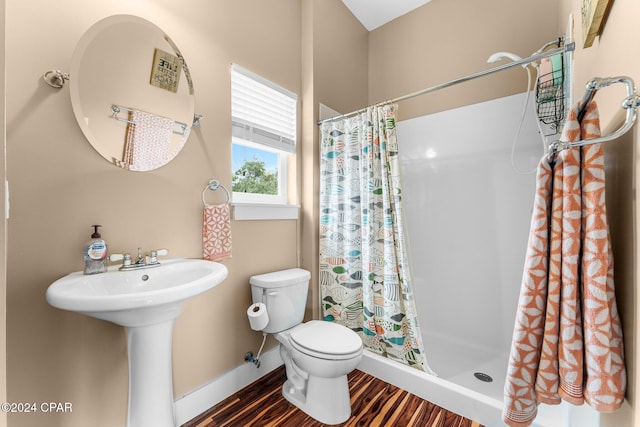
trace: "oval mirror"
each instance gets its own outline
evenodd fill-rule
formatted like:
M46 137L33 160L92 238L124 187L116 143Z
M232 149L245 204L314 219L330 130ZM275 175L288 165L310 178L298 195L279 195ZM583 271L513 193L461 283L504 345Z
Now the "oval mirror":
M168 36L154 24L141 18L128 15L114 15L97 22L81 38L73 54L69 82L72 105L76 119L84 135L96 151L109 162L124 169L139 171L153 170L166 164L178 154L188 138L194 119L194 91L188 68L179 50Z

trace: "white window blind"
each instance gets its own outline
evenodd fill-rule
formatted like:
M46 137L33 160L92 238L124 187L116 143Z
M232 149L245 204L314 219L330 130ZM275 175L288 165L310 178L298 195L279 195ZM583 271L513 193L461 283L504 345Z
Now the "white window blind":
M234 64L232 68L232 136L280 150L291 153L295 153L296 139L296 115L297 95L262 78L239 66Z

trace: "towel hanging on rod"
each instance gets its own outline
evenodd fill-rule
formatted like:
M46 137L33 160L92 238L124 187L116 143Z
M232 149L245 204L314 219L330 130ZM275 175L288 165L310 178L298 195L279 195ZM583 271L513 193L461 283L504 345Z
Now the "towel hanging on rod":
M230 194L227 188L214 179L211 179L208 185L203 189L202 196L202 202L204 207L203 224L203 259L214 261L218 261L232 257L231 208L229 204L230 198ZM216 205L210 205L205 202L205 194L206 190L217 191L220 187L225 190L227 198L226 202Z
M136 171L151 170L166 164L167 160L176 156L169 151L172 144L171 135L173 131L174 123L173 119L155 115L139 110L134 110L130 112L130 123L127 127L125 138L124 150L122 159L113 158L113 160L116 165L125 169Z
M130 124L135 124L135 122L131 120L125 119L118 116L118 115L122 110L132 112L135 110L132 108L126 107L115 104L112 104L111 107L112 117L116 120ZM180 132L175 130L172 133L184 136L188 126L184 122L174 121L176 125L180 128Z
M117 120L123 122L131 124L136 124L130 120L121 118L118 115L122 110L130 112L135 110L132 108L121 106L116 104L112 104L111 109L112 117ZM173 131L173 133L183 136L186 134L188 128L188 124L178 121L174 121L177 126L179 127L180 131ZM194 114L194 119L191 127L198 127L204 115Z

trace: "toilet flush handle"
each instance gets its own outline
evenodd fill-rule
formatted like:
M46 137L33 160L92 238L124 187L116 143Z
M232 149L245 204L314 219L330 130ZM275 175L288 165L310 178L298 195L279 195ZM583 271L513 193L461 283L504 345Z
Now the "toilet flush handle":
M266 305L267 297L273 297L277 295L279 293L275 291L270 291L272 292L264 292L263 297L263 303L265 303Z
M262 301L265 305L267 301L267 297L271 297L279 295L277 291L268 291L265 289L263 289L262 300Z

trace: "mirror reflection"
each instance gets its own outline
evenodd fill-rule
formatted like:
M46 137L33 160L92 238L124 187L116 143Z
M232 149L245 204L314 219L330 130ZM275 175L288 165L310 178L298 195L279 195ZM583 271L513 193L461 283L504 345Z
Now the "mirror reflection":
M134 171L148 171L163 166L176 156L187 141L194 119L194 93L190 75L185 61L175 44L163 31L149 21L131 15L117 15L103 19L95 24L84 34L74 52L71 67L70 92L73 110L79 125L87 139L98 153L108 161L118 167Z

